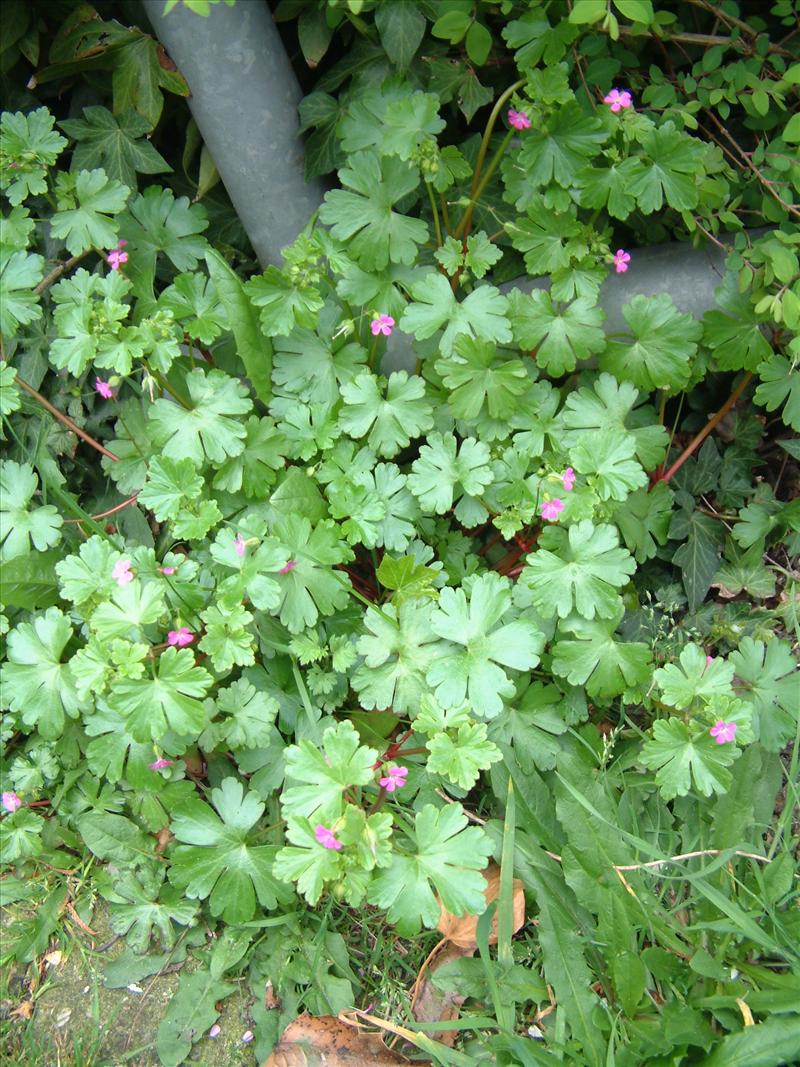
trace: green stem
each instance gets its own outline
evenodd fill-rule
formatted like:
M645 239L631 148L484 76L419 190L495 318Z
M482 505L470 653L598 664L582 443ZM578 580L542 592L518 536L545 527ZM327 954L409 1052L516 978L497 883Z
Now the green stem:
M367 607L374 610L393 626L396 626L396 621L390 616L376 603L370 600L357 591L347 579L336 568L330 571L341 584L346 585L348 593Z
M193 409L190 403L180 396L162 374L147 367L147 373L156 380L162 389L171 396L187 411L192 411Z
M445 229L450 236L452 232L449 215L449 211L444 193L440 193L440 197L442 216Z
M438 211L435 200L433 188L430 182L425 181L425 183L432 212L437 243L437 247L441 247L443 243L442 234Z
M291 654L292 670L294 679L310 725L314 724L319 716L315 718L314 711L312 704L295 656Z
M72 257L65 262L56 266L34 289L35 294L40 294L65 273L69 271L92 252L96 251L93 247L79 254Z
M497 100L487 122L477 158L470 196L470 204L464 216L456 229L454 236L458 237L468 223L467 216L471 219L474 204L483 166L489 145L494 126L504 105L517 89L526 84L526 79L519 79L508 88Z
M492 177L516 132L514 129L508 131L492 159L484 175L456 232L457 237L461 235L465 240L469 233L474 209ZM463 232L459 233L463 225Z
M753 372L747 372L742 378L725 403L708 421L706 425L695 436L668 470L659 476L654 483L661 481L668 483L680 469L686 461L699 447L705 439L722 420L725 416L735 405L753 378Z

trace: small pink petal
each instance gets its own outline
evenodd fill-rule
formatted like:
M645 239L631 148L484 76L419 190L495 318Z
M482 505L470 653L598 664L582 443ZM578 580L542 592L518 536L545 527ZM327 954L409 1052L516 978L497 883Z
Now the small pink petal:
M713 662L713 657L707 654L706 659L706 664L705 662L706 667L710 666Z
M120 587L127 585L134 580L134 575L131 571L131 561L123 559L117 562L112 570L112 577Z
M715 740L718 745L735 741L735 737L737 729L737 724L732 722L729 723L719 719L710 729L709 733Z
M186 627L182 627L178 630L173 630L168 633L167 643L172 646L183 647L192 643L194 639L194 634Z
M617 273L626 273L631 259L631 255L622 249L618 249L613 258L613 262Z
M342 849L343 845L335 836L333 832L322 824L318 824L315 828L314 832L316 840L326 848L338 851Z
M385 336L390 336L395 325L395 319L387 314L381 314L371 321L370 328L373 336L377 336L381 334Z
M128 244L127 240L121 239L120 239L117 244L117 248L121 250L122 249Z
M520 131L531 127L531 122L525 111L517 111L513 109L509 109L507 116L508 122L511 127Z
M237 533L234 542L234 547L236 554L240 557L244 557L246 548L246 542L241 533Z
M241 1039L242 1043L249 1044L254 1040L254 1036L251 1030L246 1030L242 1035Z
M564 492L568 492L572 491L576 479L573 468L569 467L561 475Z
M564 510L564 504L560 499L556 498L542 503L541 512L543 518L549 521L557 521L560 513Z
M113 390L109 383L103 380L98 376L95 380L95 388L99 395L105 399L112 399L114 395Z
M172 566L164 566L166 567L159 568L160 572L165 575L170 576L174 574L176 570L176 568Z
M215 1038L221 1033L221 1027L217 1024L215 1024L209 1029L207 1037L211 1038Z
M283 574L289 573L297 567L297 562L294 560L288 560L285 565L278 570L278 573Z
M156 771L164 769L173 765L174 761L160 757L148 765L149 769Z
M389 793L392 793L407 784L406 780L408 773L408 768L403 766L396 766L389 769L386 776L379 779L379 785Z
M22 799L13 791L4 791L0 797L0 803L5 810L12 814L18 810L22 805Z

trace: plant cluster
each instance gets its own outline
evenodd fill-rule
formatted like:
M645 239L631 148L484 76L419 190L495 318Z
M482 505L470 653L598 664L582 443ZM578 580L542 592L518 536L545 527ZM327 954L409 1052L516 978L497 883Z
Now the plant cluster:
M203 918L220 936L185 980L158 1037L162 1064L180 1064L234 989L229 972L281 983L279 1007L253 1009L257 1052L264 1055L302 1006L334 1013L355 1003L360 986L334 922L358 908L408 939L436 926L441 913L487 915L482 872L492 854L515 866L539 915L532 966L515 946L451 968L462 994L497 1010L457 1052L429 1040L422 1047L442 1063L600 1063L739 1062L771 1040L775 1065L797 1039L798 923L792 828L800 727L797 670L800 426L800 234L796 39L788 0L745 21L736 4L687 3L676 13L644 0L280 3L277 17L294 18L308 63L333 57L301 106L311 175L336 171L337 183L279 266L236 272L246 258L218 200L204 206L211 164L201 158L198 196L148 178L171 167L149 138L163 110L162 90L186 93L149 36L77 6L54 38L40 85L73 75L90 50L113 75L112 92L67 118L33 99L2 114L0 268L3 434L0 515L3 593L2 855L13 900L31 871L69 869L84 849L97 861L92 891L106 899L135 960L158 941L166 952ZM638 246L671 236L722 245L729 254L716 305L699 320L679 310L668 293L635 296ZM38 30L19 4L4 69L38 61ZM610 273L631 286L620 332L608 333L600 289ZM12 954L30 961L55 929L19 927ZM713 23L725 33L686 29L689 14ZM537 1040L520 1022L537 1015Z

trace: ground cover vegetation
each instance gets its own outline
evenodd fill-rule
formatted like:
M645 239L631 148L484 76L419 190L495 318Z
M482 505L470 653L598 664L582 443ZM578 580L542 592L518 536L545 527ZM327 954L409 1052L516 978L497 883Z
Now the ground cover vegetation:
M303 82L308 174L330 182L322 206L276 267L259 268L184 103L188 88L134 4L5 2L3 10L0 264L2 413L2 901L8 908L2 960L18 974L16 1019L2 1023L9 1062L20 1053L56 944L91 944L92 917L103 903L125 946L112 978L127 985L188 959L145 1062L212 1061L224 1001L245 996L251 1024L239 1040L250 1063L268 1056L295 1017L354 1013L393 1039L343 1062L533 1065L785 1064L800 1047L800 914L797 909L798 605L800 370L798 11L795 2L600 0L281 0L274 10ZM678 310L668 292L635 295L638 249L672 240L725 251L715 304L700 319ZM440 925L469 930L460 951L424 978L432 1013L411 1012L407 995ZM609 274L630 286L621 329L609 332L599 294ZM340 1040L330 1017L305 1039ZM95 1045L80 1063L113 1062ZM184 0L200 19L214 0ZM489 861L501 865L487 903Z

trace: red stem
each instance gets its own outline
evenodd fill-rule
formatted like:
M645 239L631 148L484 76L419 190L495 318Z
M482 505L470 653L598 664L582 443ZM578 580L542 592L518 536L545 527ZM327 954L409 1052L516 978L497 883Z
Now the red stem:
M118 461L119 457L110 451L84 431L71 419L53 405L44 397L17 375L14 382L31 396L54 417L61 422L80 438L112 461Z
M667 471L657 475L652 482L651 489L660 482L668 483L680 469L686 461L699 447L705 439L735 405L749 384L753 376L753 372L747 372L733 391L723 406L711 417L703 428L691 441Z

